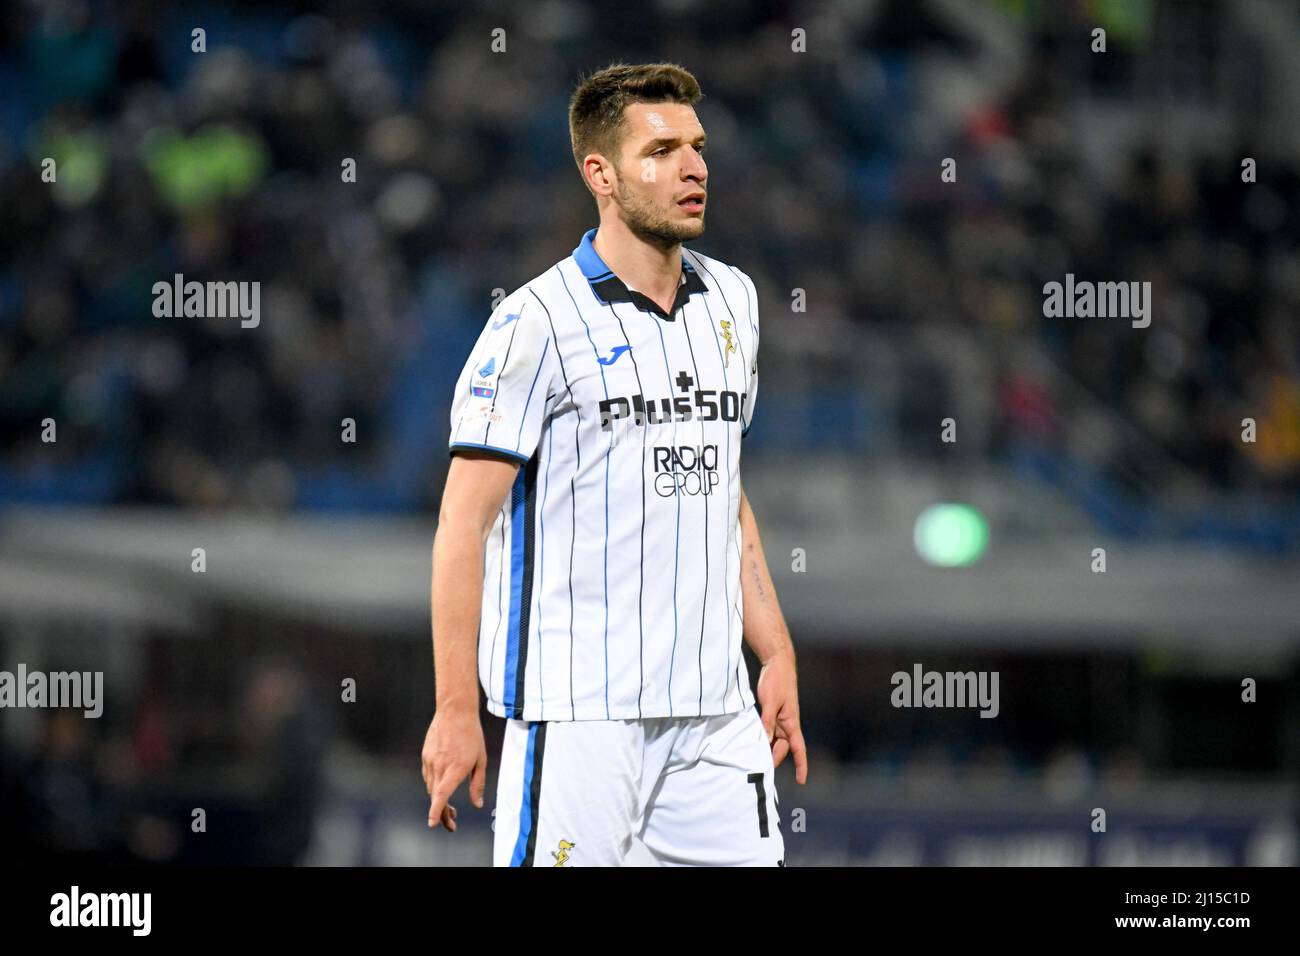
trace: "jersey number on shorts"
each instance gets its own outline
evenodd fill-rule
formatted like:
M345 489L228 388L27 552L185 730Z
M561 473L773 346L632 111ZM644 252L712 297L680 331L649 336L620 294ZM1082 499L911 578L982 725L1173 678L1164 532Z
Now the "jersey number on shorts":
M764 781L764 774L759 772L749 774L747 778L750 783L754 784L756 791L757 808L760 834L763 838L769 837L769 833Z

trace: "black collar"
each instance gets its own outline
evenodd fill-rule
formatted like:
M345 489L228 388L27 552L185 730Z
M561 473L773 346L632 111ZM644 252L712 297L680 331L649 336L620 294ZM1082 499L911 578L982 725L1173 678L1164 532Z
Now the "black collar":
M593 228L585 234L581 243L574 251L574 256L596 295L604 302L627 301L645 311L650 311L668 321L674 321L677 312L689 299L690 295L696 292L708 292L708 287L683 253L682 258L682 274L671 312L666 314L659 305L641 292L629 289L623 281L609 269L591 244L598 229Z
M670 313L665 313L659 305L649 297L638 291L628 289L624 282L612 273L604 278L591 283L593 289L601 299L607 302L622 301L629 301L640 309L653 312L669 321L674 321L677 311L688 301L691 294L698 291L707 292L707 286L695 271L683 260L683 280L679 283L676 296Z

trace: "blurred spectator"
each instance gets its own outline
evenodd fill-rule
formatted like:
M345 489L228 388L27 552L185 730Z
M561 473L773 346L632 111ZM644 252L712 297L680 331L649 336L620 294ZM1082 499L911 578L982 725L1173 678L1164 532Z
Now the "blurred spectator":
M453 381L498 288L511 289L567 253L595 217L568 156L565 110L570 85L599 49L590 17L555 22L526 59L487 69L476 51L478 20L451 7L338 17L254 14L239 7L209 20L206 53L191 52L189 20L139 3L109 8L73 1L7 10L0 38L0 71L20 93L3 121L10 145L0 151L0 197L10 226L0 238L0 500L159 502L207 508L430 508L446 462L443 431ZM711 160L717 206L701 249L723 250L757 278L771 347L764 352L764 403L776 408L833 356L815 345L846 341L839 326L855 323L894 336L909 372L891 410L896 448L932 454L931 423L938 408L994 409L993 454L1027 445L1054 456L1090 455L1106 473L1140 496L1166 484L1165 469L1184 469L1220 491L1300 488L1300 346L1287 318L1300 309L1300 163L1274 160L1249 187L1240 182L1238 156L1260 154L1246 144L1177 153L1116 137L1104 150L1119 174L1108 183L1063 125L1078 107L1065 84L1073 70L1085 95L1109 96L1134 76L1057 55L1062 20L1001 3L984 10L984 38L931 4L888 4L866 17L838 10L837 68L784 68L768 79L754 71L753 44L775 47L786 24L754 11L744 29L715 31L694 63L710 95L699 109L720 143ZM1118 321L1044 319L1040 288L1072 271L1081 279L1153 282L1157 299L1152 327L1140 333ZM151 287L180 273L190 280L260 281L265 322L251 330L232 319L155 319ZM959 383L913 337L960 325L992 376ZM1119 64L1151 40L1161 5L1108 9ZM825 419L787 415L769 434L759 414L758 445L809 447ZM834 368L846 396L872 393L865 367ZM957 157L958 181L942 184L935 173L942 156ZM1260 422L1255 445L1238 440L1241 418ZM807 313L785 311L794 287L808 292ZM44 159L57 162L57 181L41 181ZM46 418L57 424L57 443L41 441ZM516 4L522 35L539 29ZM344 419L355 421L356 442L341 441ZM355 160L356 182L344 181L344 160ZM990 57L988 35L1007 48ZM669 30L668 18L638 28Z

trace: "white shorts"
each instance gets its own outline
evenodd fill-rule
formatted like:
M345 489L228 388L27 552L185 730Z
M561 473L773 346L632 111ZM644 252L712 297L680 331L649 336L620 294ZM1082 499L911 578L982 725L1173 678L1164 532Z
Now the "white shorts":
M756 707L730 714L701 717L531 722L507 719L497 787L493 860L494 866L784 866L784 844L779 825L772 754Z

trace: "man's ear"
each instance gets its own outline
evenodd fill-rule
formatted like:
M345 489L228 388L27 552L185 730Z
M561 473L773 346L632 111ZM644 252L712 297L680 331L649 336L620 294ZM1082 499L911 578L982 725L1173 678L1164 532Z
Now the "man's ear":
M613 190L613 183L609 174L611 165L602 154L590 154L584 162L584 169L589 169L592 160L598 160L596 169L591 175L592 185Z

